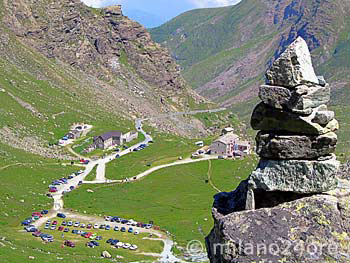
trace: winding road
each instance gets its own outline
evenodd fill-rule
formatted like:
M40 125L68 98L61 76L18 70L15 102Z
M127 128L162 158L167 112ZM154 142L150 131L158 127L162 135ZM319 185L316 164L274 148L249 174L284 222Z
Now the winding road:
M57 192L52 195L53 201L53 207L49 214L35 222L35 226L39 227L45 223L48 220L56 217L57 212L64 212L69 217L92 222L102 224L110 224L112 227L117 226L123 226L123 224L107 222L103 219L90 216L75 214L68 211L64 210L64 204L63 197L65 193L71 191L71 187L77 188L80 183L89 184L121 183L126 181L124 180L108 180L105 176L105 172L106 164L116 159L116 153L115 153L98 160L92 160L87 164L83 173L70 180L65 184L57 186ZM164 114L158 116L135 120L135 126L137 131L143 134L145 138L142 142L138 143L127 149L118 153L119 157L132 153L134 149L139 147L142 144L147 144L151 141L154 141L151 135L145 132L142 127L142 122L148 120L156 118L163 118L180 115L194 115L200 113L213 113L226 110L226 108L219 108L221 109L201 110L185 112L180 112ZM164 262L168 263L177 262L184 262L183 260L176 258L172 251L173 241L168 236L164 236L162 232L149 229L140 228L134 227L142 232L152 233L164 242L164 247L163 252L159 255L160 259L159 262ZM151 174L156 171L165 168L178 165L182 165L192 163L214 159L218 156L204 155L203 158L197 159L189 159L181 160L168 164L157 166L137 175L127 179L128 182L139 180L144 177ZM93 170L97 165L96 172L96 179L93 181L86 181L84 180Z

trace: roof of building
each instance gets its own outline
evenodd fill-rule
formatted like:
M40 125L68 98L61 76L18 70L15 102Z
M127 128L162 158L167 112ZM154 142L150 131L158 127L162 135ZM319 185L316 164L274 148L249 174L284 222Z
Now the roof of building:
M119 131L111 131L106 133L105 133L99 136L97 137L99 137L104 141L105 141L113 137L118 137L119 139L122 135L123 134Z
M250 146L250 142L248 141L239 141L235 143L238 145L243 146Z
M232 132L235 130L231 127L227 127L223 129L223 131L228 132Z
M239 136L233 133L229 133L227 134L226 134L220 137L216 140L213 142L220 142L226 144L228 144L239 139Z

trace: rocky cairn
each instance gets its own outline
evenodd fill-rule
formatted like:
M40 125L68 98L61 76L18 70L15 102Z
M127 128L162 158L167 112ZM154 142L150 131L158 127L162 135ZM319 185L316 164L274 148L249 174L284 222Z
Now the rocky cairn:
M267 84L260 87L259 96L262 102L254 109L251 120L251 127L259 131L256 137L257 146L256 151L261 159L255 171L233 191L215 195L213 209L214 227L206 239L208 255L212 263L290 262L350 262L350 254L347 249L350 245L350 222L348 218L350 214L350 181L341 179L339 165L334 154L337 142L337 136L334 132L338 129L338 122L334 118L334 112L328 110L326 105L330 99L330 88L323 77L317 77L312 66L311 56L306 42L299 36L272 65L266 74ZM257 246L278 248L277 252L266 250L258 251ZM324 249L320 251L320 243L327 248L331 245L335 245L337 250ZM308 249L316 246L317 254ZM345 241L348 246L342 246Z
M309 194L326 192L335 189L337 185L336 176L339 164L334 154L336 148L337 136L334 132L339 128L334 112L328 110L326 105L330 99L330 88L323 77L317 77L314 71L309 50L305 41L300 36L285 50L266 73L267 83L259 88L259 96L262 102L254 109L251 120L251 126L256 130L260 130L256 137L257 147L257 154L262 158L257 168L251 175L248 181L248 194L246 209L256 209L255 192L289 192L299 194Z

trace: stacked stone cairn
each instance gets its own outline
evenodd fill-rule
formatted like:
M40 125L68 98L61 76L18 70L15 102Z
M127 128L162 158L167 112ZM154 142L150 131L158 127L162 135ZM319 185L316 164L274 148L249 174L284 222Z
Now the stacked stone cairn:
M317 77L313 69L310 52L304 39L298 37L280 56L272 65L266 73L266 84L260 87L259 98L263 101L255 107L251 120L251 125L254 130L260 130L256 137L257 147L256 152L261 158L257 168L250 176L248 180L248 190L246 204L248 210L257 208L256 203L262 201L257 193L261 192L290 195L323 193L335 189L337 185L336 175L340 165L334 154L337 142L337 136L334 132L340 128L333 112L328 110L326 105L330 99L330 88L323 77Z

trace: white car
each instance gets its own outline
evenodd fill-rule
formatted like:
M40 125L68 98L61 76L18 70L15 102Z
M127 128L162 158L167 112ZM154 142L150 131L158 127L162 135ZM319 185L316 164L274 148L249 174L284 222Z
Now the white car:
M131 244L127 243L126 242L123 246L124 249L127 249L131 247Z
M118 242L115 246L115 247L120 248L121 248L125 245L124 244L123 242Z
M137 231L139 230L135 230L134 234L137 235L141 232Z
M131 245L129 248L129 250L137 250L138 248L138 246L136 245Z
M110 221L112 217L110 216L106 216L105 219L106 221Z
M97 224L94 224L94 227L92 228L97 229L99 228L99 224L95 223Z
M74 227L79 227L80 226L80 222L75 222L74 225Z

